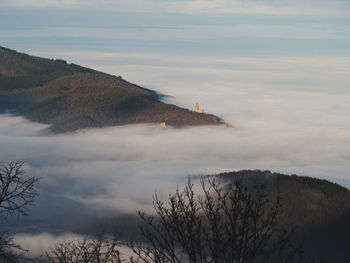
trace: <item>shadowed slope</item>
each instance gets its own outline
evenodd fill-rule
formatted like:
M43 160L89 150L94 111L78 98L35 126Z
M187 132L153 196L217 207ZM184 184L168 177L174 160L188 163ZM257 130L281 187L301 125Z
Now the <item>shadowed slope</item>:
M241 178L251 189L259 185L264 184L273 199L278 189L281 199L281 213L278 220L287 226L294 225L297 230L297 238L305 243L306 250L312 255L320 255L328 262L349 262L350 254L348 247L350 240L350 228L349 224L350 216L350 191L346 188L334 183L324 180L309 177L292 175L290 176L278 173L273 173L269 171L251 170L243 170L243 171L223 173L215 175L225 180L232 180L235 178Z

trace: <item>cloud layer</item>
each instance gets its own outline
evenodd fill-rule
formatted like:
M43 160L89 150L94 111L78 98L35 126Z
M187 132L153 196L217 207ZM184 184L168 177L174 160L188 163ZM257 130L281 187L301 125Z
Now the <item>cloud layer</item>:
M176 57L157 54L81 53L61 53L56 56L122 76L129 80L172 96L166 100L191 109L197 101L207 111L218 115L234 126L233 128L209 127L178 129L161 129L159 125L133 125L100 129L85 130L72 134L50 136L40 133L47 126L28 122L19 117L0 116L0 142L4 151L0 151L0 161L18 160L25 161L28 174L41 177L39 188L40 195L37 205L29 217L23 220L21 224L13 223L19 227L31 224L31 231L61 232L66 231L82 231L96 220L128 213L134 214L135 210L151 210L152 194L156 188L165 196L179 185L183 185L189 175L208 174L241 169L268 169L273 171L313 176L324 178L350 186L349 167L348 160L350 156L349 115L350 95L348 90L350 61L346 58L332 57L276 57L264 58Z
M80 235L69 233L64 233L56 236L48 233L42 233L37 235L25 234L17 234L13 236L14 242L23 248L29 251L29 256L37 257L43 255L51 249L55 247L59 243L66 241L64 240L69 240L80 241L84 238Z
M98 28L82 27L78 28L72 27L57 27L53 30L49 28L14 30L0 30L0 34L5 38L27 37L36 38L44 37L47 38L53 37L68 38L76 37L83 38L100 38L137 40L172 41L188 41L192 39L200 39L217 38L226 39L230 38L251 37L277 38L300 39L350 39L350 28L346 25L340 25L335 30L332 26L325 24L313 24L301 23L294 25L267 25L245 24L237 24L224 26L220 25L215 26L209 25L191 25L178 27L170 29L165 27L149 28L145 28L141 30L138 28Z
M38 7L45 8L68 9L81 9L104 10L122 12L150 12L155 13L159 12L176 13L192 13L196 14L200 13L211 14L259 14L282 15L341 15L348 16L343 8L349 7L348 2L344 0L332 1L316 1L312 0L304 1L258 1L252 0L248 1L216 0L163 1L141 0L104 0L100 1L92 0L12 0L3 0L2 2L5 6L37 8Z

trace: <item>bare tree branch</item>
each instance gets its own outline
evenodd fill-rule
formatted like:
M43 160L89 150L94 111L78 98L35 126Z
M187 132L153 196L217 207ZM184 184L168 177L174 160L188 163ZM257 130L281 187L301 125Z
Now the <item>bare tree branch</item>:
M9 216L14 214L21 215L27 215L28 210L28 206L33 205L37 193L34 187L36 182L38 181L38 178L32 177L26 179L24 175L23 164L22 162L12 162L8 163L3 163L0 167L0 218L4 219Z
M202 194L196 194L190 179L183 191L178 190L173 194L169 195L168 203L164 203L156 194L154 198L154 207L157 217L149 216L144 213L138 213L145 224L141 233L147 242L130 242L129 246L133 251L135 255L129 259L134 263L147 262L172 263L186 262L193 263L221 263L225 262L240 263L263 262L303 262L302 250L294 247L291 241L293 230L288 230L278 224L278 216L280 212L280 199L278 191L274 200L270 200L263 185L252 190L247 188L240 180L236 180L230 184L221 184L213 179L206 179L202 178Z
M28 206L33 205L37 193L34 187L38 179L33 177L26 178L22 162L12 162L8 163L2 163L0 166L0 219L3 220L12 215L27 215L28 210ZM8 263L29 261L31 260L25 258L25 253L27 252L18 245L14 243L12 239L7 232L0 232L0 261Z
M117 248L118 248L120 244L118 235L110 236L102 233L93 238L91 237L86 237L82 240L76 240L74 241L70 240L62 242L57 245L48 252L43 262L54 263L122 263L120 252Z

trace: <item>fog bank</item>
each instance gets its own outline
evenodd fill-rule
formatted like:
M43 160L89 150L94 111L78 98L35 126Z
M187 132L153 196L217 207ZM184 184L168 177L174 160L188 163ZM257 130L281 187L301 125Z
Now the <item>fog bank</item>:
M105 224L110 228L120 228L132 232L138 223L134 211L152 209L151 200L155 189L164 196L185 183L188 176L244 169L268 169L272 171L318 177L337 182L349 187L350 127L350 94L348 89L350 61L346 58L334 57L293 57L247 58L216 58L157 56L153 54L139 54L61 53L59 57L118 75L122 75L125 79L172 96L165 100L191 109L197 101L207 111L225 119L234 128L220 127L195 127L180 129L161 129L159 125L131 125L78 131L74 133L57 135L48 135L42 132L47 126L29 122L20 117L0 115L0 161L20 160L25 162L28 175L41 177L38 187L40 195L29 217L4 222L12 231L37 233L46 232L58 234L66 231L78 233L95 232Z

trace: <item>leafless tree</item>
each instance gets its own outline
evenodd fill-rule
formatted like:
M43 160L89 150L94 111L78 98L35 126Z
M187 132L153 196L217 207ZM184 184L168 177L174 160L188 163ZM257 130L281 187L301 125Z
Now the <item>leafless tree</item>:
M139 212L140 216L145 224L142 230L143 242L136 241L129 244L134 254L130 259L131 263L149 262L163 263L204 262L212 263L288 262L303 262L302 248L292 246L291 238L294 230L288 230L278 224L278 215L281 209L279 193L273 200L269 200L269 196L263 186L250 190L238 179L230 184L222 184L212 179L202 179L202 193L196 195L193 184L189 181L183 191L177 190L175 194L170 194L168 202L164 202L156 193L154 197L154 206L157 216L152 216Z
M76 240L74 241L70 240L62 242L57 245L48 253L45 260L41 262L58 263L122 263L119 250L117 248L119 245L119 239L117 234L112 237L108 236L103 233L93 238L91 237L87 237L82 240Z
M154 198L154 206L156 214L152 216L139 212L140 217L145 223L141 230L143 240L129 242L131 256L127 259L122 259L119 248L118 236L111 237L101 234L94 238L89 237L79 241L66 241L59 244L50 251L42 262L57 263L118 263L122 262L141 263L235 263L279 262L283 263L304 262L302 247L294 246L292 241L293 229L286 228L278 224L278 216L281 210L280 199L277 191L273 199L265 189L263 185L250 190L240 180L236 180L231 183L219 183L213 179L202 179L201 192L195 191L194 185L189 181L183 191L178 190L170 195L166 203L156 194Z
M26 178L22 162L11 162L9 163L3 163L0 167L0 219L5 220L8 216L15 215L27 215L28 210L28 206L33 205L37 193L34 187L38 179L33 177ZM12 239L5 230L1 229L0 236L0 262L11 262L23 261L26 259L23 255L25 251L21 247L14 243Z
M11 162L9 163L3 163L0 167L0 218L5 219L7 216L15 214L20 215L27 215L28 206L33 204L37 193L34 186L38 179L34 177L27 178L24 176L23 163L21 162Z

